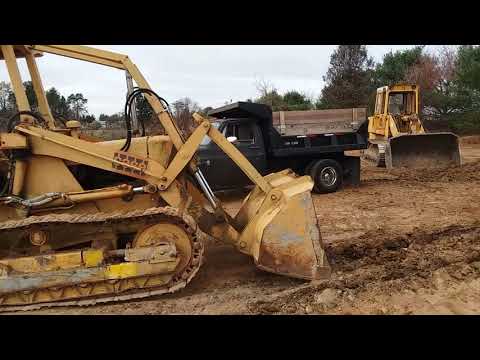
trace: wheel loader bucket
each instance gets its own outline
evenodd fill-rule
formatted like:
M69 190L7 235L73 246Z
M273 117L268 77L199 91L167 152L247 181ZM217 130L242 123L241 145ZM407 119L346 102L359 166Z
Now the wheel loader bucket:
M309 176L299 177L287 170L264 177L272 185L272 189L267 195L256 186L244 201L241 209L234 220L235 226L240 232L239 250L252 255L257 266L263 270L282 275L311 280L327 279L330 275L330 268L323 248L322 241L315 211L312 200L311 193L313 182Z
M446 167L454 165L459 166L461 162L458 136L452 133L443 132L445 133L435 133L408 135L402 135L389 139L385 151L385 160L387 168L403 167L412 168L423 168Z

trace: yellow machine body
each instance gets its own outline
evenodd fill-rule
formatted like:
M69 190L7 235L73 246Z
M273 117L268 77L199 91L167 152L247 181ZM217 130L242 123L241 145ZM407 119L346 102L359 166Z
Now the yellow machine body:
M257 267L274 273L311 280L328 278L330 269L323 248L317 218L311 196L313 182L309 176L299 176L288 170L262 177L241 153L205 118L198 114L192 116L197 126L188 139L179 129L168 108L150 88L146 80L127 56L83 46L53 45L0 45L0 59L5 60L19 111L9 120L9 132L0 134L2 193L0 197L0 309L27 309L44 306L79 305L136 298L173 292L184 287L194 277L202 262L205 236L210 236L230 244L243 253L252 256ZM35 60L44 54L52 54L121 69L136 82L168 135L133 137L111 141L90 138L82 134L78 121L68 121L60 128L50 110ZM255 185L236 216L232 217L225 212L219 199L215 197L197 166L195 152L205 136L209 136L245 173ZM17 62L19 58L25 58L38 102L38 109L31 109L23 87Z
M377 89L374 115L369 118L368 132L369 136L369 147L364 154L367 158L376 162L377 166L390 168L399 167L419 168L434 167L442 167L461 164L458 136L452 133L445 132L439 133L427 133L419 117L419 89L417 85L401 84L392 86L385 86Z

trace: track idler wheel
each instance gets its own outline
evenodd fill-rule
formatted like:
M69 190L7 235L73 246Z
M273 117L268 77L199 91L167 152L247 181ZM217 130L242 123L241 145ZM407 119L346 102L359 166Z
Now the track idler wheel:
M179 224L167 223L159 223L145 228L138 232L132 244L134 248L141 247L149 247L167 243L174 244L177 250L177 254L180 258L180 261L176 269L176 273L182 272L192 259L192 244L191 237L196 235L188 232L188 227L184 227Z
M363 153L363 158L374 163L376 167L385 167L385 145L383 144L370 143L367 148Z

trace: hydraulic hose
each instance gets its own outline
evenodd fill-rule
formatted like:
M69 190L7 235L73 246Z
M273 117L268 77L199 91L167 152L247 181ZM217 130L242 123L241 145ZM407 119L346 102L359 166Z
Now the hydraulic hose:
M7 132L12 132L15 126L17 118L19 119L21 114L22 115L29 115L31 116L38 121L44 123L42 124L47 125L48 123L40 114L30 111L19 111L12 116L8 119L7 128Z
M172 113L170 107L170 106L166 100L150 89L144 88L137 88L129 94L125 103L124 113L126 126L127 130L127 136L126 141L120 151L126 151L130 148L132 135L131 118L131 105L135 97L139 96L141 94L148 94L156 97L172 117ZM145 136L145 125L143 120L140 121L142 128L142 136Z

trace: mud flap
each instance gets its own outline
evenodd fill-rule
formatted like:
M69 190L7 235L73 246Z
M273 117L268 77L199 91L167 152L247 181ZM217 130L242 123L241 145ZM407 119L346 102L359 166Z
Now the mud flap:
M240 251L248 253L253 256L255 263L260 269L282 275L311 280L326 279L330 277L330 268L323 248L321 236L311 195L313 182L309 176L293 177L278 173L271 175L270 184L275 185L269 194L262 194L263 201L259 207L258 197L260 193L254 189L239 214L251 214L240 238L240 244L249 244Z
M385 151L385 160L387 168L403 167L412 168L429 168L455 166L459 166L461 161L458 136L452 133L445 132L443 133L434 133L410 135L402 135L389 139Z

